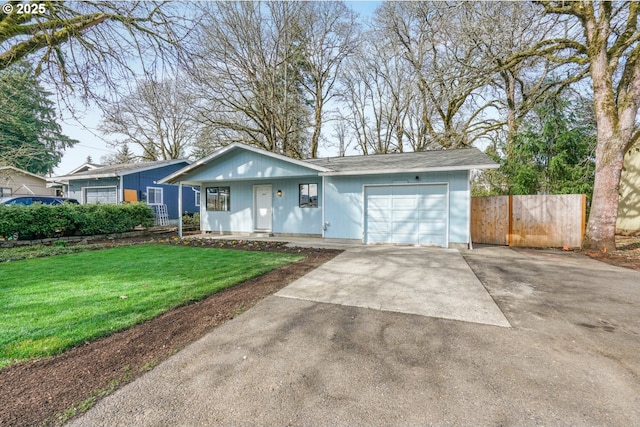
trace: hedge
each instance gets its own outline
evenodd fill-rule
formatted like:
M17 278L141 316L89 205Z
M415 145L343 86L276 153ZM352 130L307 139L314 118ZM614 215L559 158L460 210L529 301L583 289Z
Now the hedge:
M138 226L148 227L153 225L154 214L150 206L143 203L135 203L119 205L101 204L82 205L65 203L61 205L46 205L37 203L29 206L13 205L0 205L0 236L7 238L17 238L21 240L40 239L76 235L83 236L99 234L106 234L127 232Z

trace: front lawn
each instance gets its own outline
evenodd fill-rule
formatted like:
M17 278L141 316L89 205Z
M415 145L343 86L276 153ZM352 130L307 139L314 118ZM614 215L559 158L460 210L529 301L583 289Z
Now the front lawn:
M57 354L71 347L124 329L154 317L174 307L204 298L220 290L302 258L300 255L146 244L43 258L0 263L0 367L19 361Z

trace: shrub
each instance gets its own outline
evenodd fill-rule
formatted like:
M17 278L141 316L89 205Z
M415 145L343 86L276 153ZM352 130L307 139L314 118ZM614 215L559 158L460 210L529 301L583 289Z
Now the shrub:
M196 214L183 215L182 222L183 220L183 227L186 229L196 229L196 230L200 228L200 214L198 213L194 213Z
M6 238L35 239L58 237L64 235L86 235L120 233L129 231L138 226L148 227L153 224L154 214L150 207L142 203L119 205L78 205L74 204L52 205L35 204L30 206L10 205L0 205L0 235Z

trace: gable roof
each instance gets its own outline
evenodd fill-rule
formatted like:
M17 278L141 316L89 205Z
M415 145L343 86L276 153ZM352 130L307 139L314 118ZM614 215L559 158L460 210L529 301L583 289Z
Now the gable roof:
M233 143L216 151L212 154L181 169L157 182L162 183L176 183L189 174L202 167L206 166L216 159L233 150L242 149L308 168L317 171L320 176L348 175L361 175L387 173L408 173L498 168L499 166L484 153L476 148L464 148L460 149L384 154L363 155L299 160L291 158L242 143Z
M176 159L174 160L156 161L122 164L110 165L71 174L56 177L49 180L59 182L81 179L89 179L115 177L128 175L154 169L179 163L190 163L188 160Z
M0 171L7 170L11 170L36 178L47 181L46 180L47 178L24 170L11 166L0 166Z
M179 178L189 174L200 168L205 166L226 154L234 150L240 149L252 152L272 158L320 172L330 171L321 165L315 165L305 161L291 158L283 155L268 151L246 144L235 142L219 149L210 155L199 160L187 166L164 178L157 182L162 184L169 183L175 183L179 181Z
M77 167L66 174L66 175L70 175L78 173L96 169L102 167L103 167L103 165L92 163L87 162Z
M319 175L360 175L386 173L419 172L462 170L493 168L500 166L477 148L466 148L446 150L433 150L429 151L364 155L313 159L305 160L310 163L322 166L330 170Z

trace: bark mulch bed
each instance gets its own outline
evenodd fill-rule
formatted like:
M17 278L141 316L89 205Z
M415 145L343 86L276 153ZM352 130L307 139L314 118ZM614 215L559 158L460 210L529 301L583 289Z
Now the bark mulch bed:
M616 251L612 253L590 252L585 250L585 254L600 261L614 265L640 271L640 236L622 236L618 235L616 238Z
M25 426L58 425L90 408L96 401L124 385L221 324L233 318L283 287L342 252L337 250L290 248L276 242L220 241L192 239L180 240L176 238L168 237L156 239L158 243L273 251L306 254L304 259L227 289L199 302L172 310L152 320L111 336L72 349L60 355L11 366L0 370L0 426ZM143 242L123 242L109 241L106 246L121 244L137 244Z

